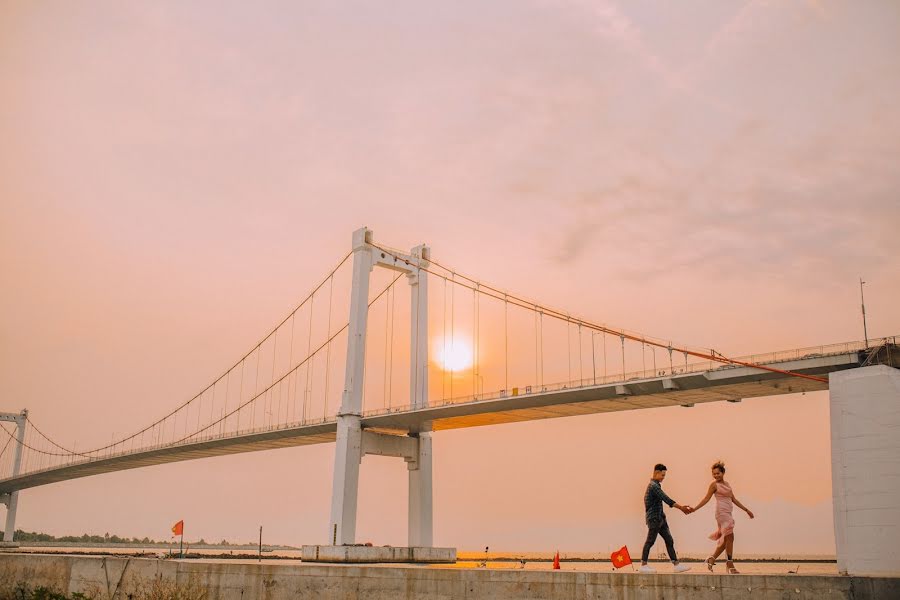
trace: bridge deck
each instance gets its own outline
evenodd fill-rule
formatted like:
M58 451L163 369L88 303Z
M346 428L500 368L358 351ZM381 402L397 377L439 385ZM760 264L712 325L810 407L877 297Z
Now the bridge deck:
M752 368L731 366L704 371L615 383L537 391L529 394L463 401L450 401L415 410L404 408L364 414L362 427L402 434L428 429L441 430L598 413L694 404L828 389L828 384ZM337 421L333 418L321 422L205 439L77 462L0 480L0 494L87 476L161 464L230 454L335 441ZM770 366L799 373L824 376L832 372L860 366L860 353L853 351L781 361Z

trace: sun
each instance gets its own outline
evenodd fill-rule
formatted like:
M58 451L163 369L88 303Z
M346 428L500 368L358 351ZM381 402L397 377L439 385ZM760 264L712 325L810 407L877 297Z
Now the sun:
M460 371L468 369L472 364L473 355L471 345L468 341L459 339L445 341L439 345L437 355L439 364L444 371Z

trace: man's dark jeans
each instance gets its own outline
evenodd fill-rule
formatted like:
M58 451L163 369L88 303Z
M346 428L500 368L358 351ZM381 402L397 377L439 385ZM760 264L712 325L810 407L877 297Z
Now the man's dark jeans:
M674 562L678 560L674 546L674 542L666 519L660 522L648 524L648 534L643 548L642 557L642 562L646 563L648 559L650 551L655 542L658 534L662 537L665 543L670 560Z

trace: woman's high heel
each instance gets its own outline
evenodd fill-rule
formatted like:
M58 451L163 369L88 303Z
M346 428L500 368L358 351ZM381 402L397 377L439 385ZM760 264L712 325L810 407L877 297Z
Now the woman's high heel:
M726 564L726 569L728 574L739 574L739 572L734 566L733 561L727 561Z
M706 565L708 570L712 573L716 562L714 558L711 556L706 559Z

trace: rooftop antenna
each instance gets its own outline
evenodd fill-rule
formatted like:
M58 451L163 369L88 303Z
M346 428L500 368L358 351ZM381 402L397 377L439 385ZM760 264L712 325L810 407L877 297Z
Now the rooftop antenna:
M864 330L865 348L868 349L869 347L866 324L866 317L864 300L863 285L866 283L860 277L860 285L861 303L862 317Z

